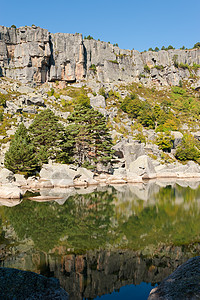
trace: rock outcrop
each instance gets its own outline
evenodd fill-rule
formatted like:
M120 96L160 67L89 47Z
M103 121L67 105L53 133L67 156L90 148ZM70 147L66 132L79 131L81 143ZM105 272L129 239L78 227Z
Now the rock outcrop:
M34 26L30 27L8 28L0 25L0 75L6 76L14 79L18 79L22 82L27 83L41 83L49 81L59 81L72 82L85 79L95 79L101 82L117 82L119 81L130 82L134 81L149 85L152 83L159 85L178 85L180 80L190 78L190 72L187 68L181 67L181 63L190 66L194 64L200 64L200 49L184 50L173 50L154 52L150 51L141 53L135 50L123 50L118 47L108 43L100 41L83 39L81 34L56 33L52 34L45 29ZM199 77L199 70L192 70ZM196 87L195 80L193 85Z
M200 299L200 287L199 283L200 277L200 256L196 256L198 257L192 258L182 265L177 268L172 274L162 281L160 285L152 290L147 300L162 300L169 299L167 300L196 299Z
M0 294L2 299L44 299L49 300L58 299L69 299L67 293L60 287L59 280L54 278L47 278L41 275L32 272L28 272L10 268L0 268Z

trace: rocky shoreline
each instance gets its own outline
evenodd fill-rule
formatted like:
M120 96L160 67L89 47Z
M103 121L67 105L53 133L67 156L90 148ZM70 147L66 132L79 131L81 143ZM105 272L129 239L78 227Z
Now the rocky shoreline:
M151 180L164 182L169 180L175 182L178 180L200 181L200 169L199 165L191 161L189 161L185 166L178 163L174 164L162 165L155 167L149 157L144 155L130 163L129 167L125 168L119 168L114 170L113 174L104 173L98 174L81 167L76 167L72 165L60 164L53 163L43 165L38 177L30 177L26 179L23 175L14 173L4 168L0 170L0 199L18 199L22 198L26 191L29 190L36 191L42 189L65 188L77 188L101 185L112 185L135 184L141 184L147 181Z

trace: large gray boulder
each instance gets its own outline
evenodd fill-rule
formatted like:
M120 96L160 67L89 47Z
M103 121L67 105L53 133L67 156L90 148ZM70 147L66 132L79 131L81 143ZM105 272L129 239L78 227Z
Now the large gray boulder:
M69 300L68 295L66 291L60 287L59 280L55 278L47 278L41 275L31 272L19 270L11 268L0 268L0 294L2 299L12 299L21 300L26 299L33 300L38 299L45 300Z
M5 199L19 199L21 198L23 194L22 190L18 187L10 183L11 184L5 184L2 186L0 186L0 198Z
M156 176L156 174L155 169L151 160L149 156L145 155L141 155L143 156L139 156L135 161L131 162L128 168L129 171L139 176L141 176L144 178L155 178Z
M44 102L43 98L39 96L35 96L31 97L26 100L26 104L28 105L43 106L45 105Z
M148 300L188 300L192 300L200 299L200 257L198 256L188 260L187 262L177 268L172 274L162 281L160 285L152 290L149 295Z
M0 170L0 184L4 184L11 183L15 181L15 177L13 172L5 168L4 168Z
M90 105L94 108L105 108L106 106L106 102L104 96L100 95L96 95L98 96L92 97L90 99Z

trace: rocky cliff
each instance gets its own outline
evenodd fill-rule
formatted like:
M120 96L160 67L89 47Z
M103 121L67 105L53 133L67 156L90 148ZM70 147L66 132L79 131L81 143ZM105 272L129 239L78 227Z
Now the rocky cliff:
M47 81L61 81L72 82L86 79L87 80L95 79L101 82L117 82L119 81L130 82L134 81L149 85L153 83L159 85L178 85L180 80L200 75L200 68L196 71L182 65L193 66L193 64L200 64L200 49L184 50L173 50L154 52L150 51L141 53L135 50L123 50L118 47L108 43L100 41L83 39L81 34L75 34L59 33L51 34L47 30L34 26L30 27L8 28L0 25L0 75L6 76L27 83L43 83Z

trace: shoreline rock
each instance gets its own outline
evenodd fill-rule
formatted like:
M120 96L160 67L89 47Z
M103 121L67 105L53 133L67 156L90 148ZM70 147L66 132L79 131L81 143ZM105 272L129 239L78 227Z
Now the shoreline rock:
M2 299L45 299L51 300L55 299L59 300L69 300L68 293L64 289L60 287L59 279L53 278L48 278L37 274L33 272L25 271L20 270L11 268L0 268L0 294Z
M200 279L200 256L197 256L188 260L187 262L177 268L173 273L163 280L159 286L151 290L148 300L166 300L199 299L200 297L200 287L199 283Z

